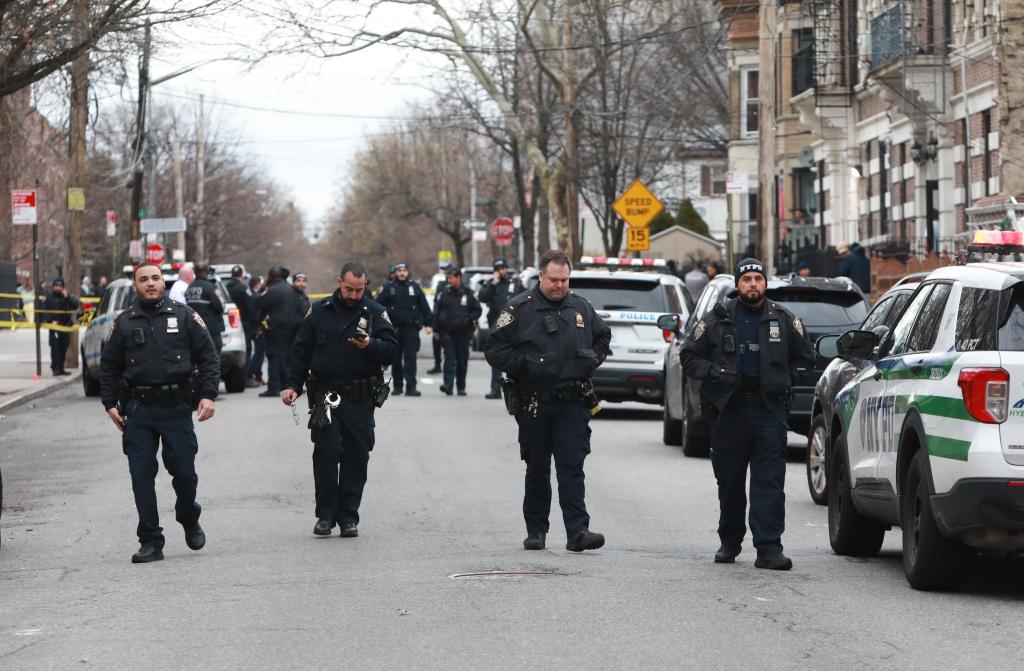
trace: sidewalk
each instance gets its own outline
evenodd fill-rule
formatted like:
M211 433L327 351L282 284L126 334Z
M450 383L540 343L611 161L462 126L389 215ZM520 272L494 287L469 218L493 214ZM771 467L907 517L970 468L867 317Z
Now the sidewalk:
M53 392L70 384L79 382L80 374L72 369L72 376L55 378L50 371L49 360L48 332L44 329L41 333L41 362L42 374L38 381L34 382L33 377L36 371L35 362L35 329L2 329L0 333L0 411Z

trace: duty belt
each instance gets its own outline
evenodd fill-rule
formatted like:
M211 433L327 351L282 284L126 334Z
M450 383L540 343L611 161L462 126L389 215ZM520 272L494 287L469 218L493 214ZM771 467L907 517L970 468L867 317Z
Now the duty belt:
M187 382L167 385L137 385L130 388L130 396L143 405L152 405L173 406L189 402Z

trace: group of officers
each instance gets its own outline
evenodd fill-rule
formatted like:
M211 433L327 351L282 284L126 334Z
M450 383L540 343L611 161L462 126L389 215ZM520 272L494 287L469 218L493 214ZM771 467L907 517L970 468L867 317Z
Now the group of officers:
M421 328L430 328L445 350L444 393L464 395L469 338L481 308L454 268L449 271L432 312L405 264L395 266L395 276L374 301L368 296L366 268L355 260L342 266L333 295L313 302L287 346L287 365L279 398L291 407L305 394L313 448L316 536L329 536L337 525L343 538L358 536L359 510L375 435L375 412L391 393L383 369L394 365L394 392L416 396L415 356ZM546 548L551 499L550 469L553 458L568 551L579 552L603 547L605 536L591 530L585 500L583 461L590 452L590 418L599 406L590 377L611 353L611 330L587 300L569 291L571 259L560 251L548 251L539 259L537 289L519 292L497 265L494 279L480 291L490 308L485 356L494 371L490 398L500 392L519 427L520 457L526 464L523 510L527 551ZM765 297L767 273L760 261L747 258L736 267L737 296L718 306L689 332L680 357L687 375L703 381L701 396L713 423L712 456L720 503L718 563L734 562L746 533L746 472L750 469L750 525L759 568L787 570L793 565L783 552L786 419L791 381L797 370L814 362L809 340L800 320ZM195 454L198 448L191 413L201 422L213 417L219 381L217 349L204 321L192 308L166 299L159 267L144 264L135 269L134 286L139 299L117 317L101 358L102 403L123 437L139 518L137 563L161 560L165 540L158 519L154 486L159 443L177 498L176 519L183 526L187 546L196 551L205 544L196 492Z

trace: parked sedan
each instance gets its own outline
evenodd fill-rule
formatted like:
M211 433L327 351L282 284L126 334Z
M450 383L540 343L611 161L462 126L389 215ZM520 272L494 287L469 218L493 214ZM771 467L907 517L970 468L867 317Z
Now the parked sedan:
M709 451L709 428L700 408L700 381L686 378L681 368L679 354L686 337L698 321L704 319L714 306L736 295L733 275L718 275L705 286L689 319L681 326L666 319L658 325L675 332L676 336L665 357L665 408L663 416L663 443L671 445L681 445L686 456L704 456ZM848 278L770 278L765 296L801 318L812 342L822 335L839 334L856 327L862 322L868 311L867 300L858 287ZM811 422L811 409L815 385L830 360L816 355L814 367L799 374L793 385L793 395L788 420L791 431L808 434Z
M808 435L808 446L806 458L806 472L808 488L813 501L820 505L827 505L827 470L828 446L832 444L830 428L825 418L834 416L833 407L837 392L870 362L865 359L851 359L833 358L825 369L816 385L811 410L812 418L811 429ZM906 282L900 281L880 298L858 329L868 331L875 331L880 337L890 330L917 287L920 280ZM825 339L816 349L824 349L828 355L832 353Z

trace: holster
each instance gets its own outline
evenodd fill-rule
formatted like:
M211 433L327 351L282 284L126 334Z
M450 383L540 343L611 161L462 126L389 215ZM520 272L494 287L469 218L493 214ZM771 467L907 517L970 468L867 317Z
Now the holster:
M521 404L521 397L517 390L513 381L507 377L503 377L501 384L502 393L506 409L509 415L515 416Z
M193 410L197 410L201 399L201 386L202 388L199 366L193 366L191 375L188 380L188 391L190 404Z

